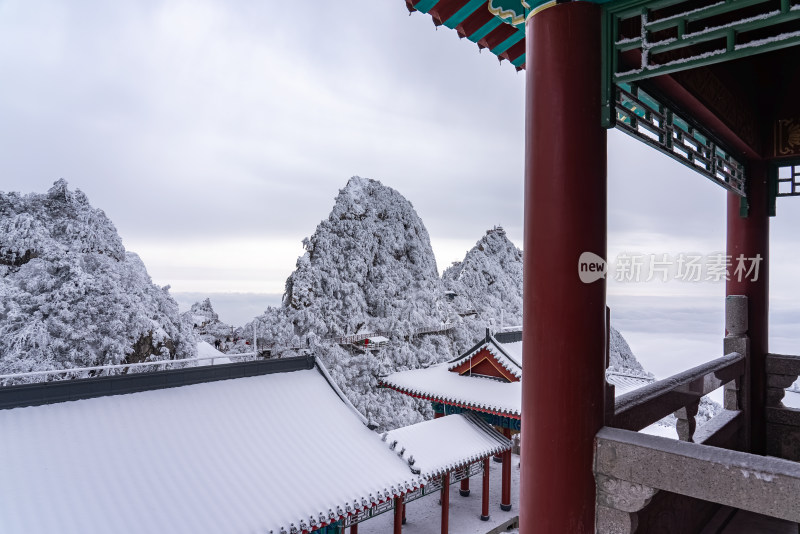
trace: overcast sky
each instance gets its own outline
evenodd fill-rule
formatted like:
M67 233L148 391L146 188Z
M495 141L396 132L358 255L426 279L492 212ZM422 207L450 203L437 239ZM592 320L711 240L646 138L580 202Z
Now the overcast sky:
M0 191L43 192L62 176L113 220L127 248L140 254L156 284L169 284L181 303L210 294L229 322L242 323L276 300L302 249L301 242L329 212L336 194L352 174L377 179L408 197L428 228L440 270L457 260L492 226L501 224L519 247L522 243L522 204L524 75L443 26L437 32L428 16L408 13L402 0L315 2L313 7L275 0L99 1L0 0ZM711 182L617 131L609 133L609 260L624 251L664 253L725 251L725 192ZM634 295L648 303L643 312L676 320L671 307L685 308L701 302L720 312L724 288L716 283L612 283L608 299L623 321ZM800 199L781 199L773 222L772 309L800 296L800 285L793 279L800 257L796 229ZM721 315L711 318L705 337L719 343Z

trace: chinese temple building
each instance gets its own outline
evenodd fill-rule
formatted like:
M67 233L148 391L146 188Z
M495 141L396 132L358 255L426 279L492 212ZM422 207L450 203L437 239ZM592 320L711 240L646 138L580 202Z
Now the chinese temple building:
M523 335L525 380L521 382L521 442L520 533L663 532L722 532L750 512L766 522L800 522L800 411L783 406L784 390L800 376L800 357L769 353L769 220L777 214L777 198L800 196L800 0L406 0L406 6L525 71L526 95L519 112L525 114L525 206ZM601 268L607 254L607 129L617 128L720 186L720 203L727 203L727 257L760 258L762 277L741 278L728 268L724 354L717 360L615 398L606 381L606 278L580 279L581 264L587 256ZM698 429L695 419L700 396L724 385L726 410ZM671 413L677 414L680 442L641 434L639 430Z
M257 532L288 534L357 532L360 523L383 513L394 513L394 532L401 532L405 509L404 503L433 494L446 496L450 485L467 476L482 475L488 486L487 458L511 449L511 442L480 419L464 415L425 422L380 435L369 429L364 418L351 404L315 357L296 357L12 386L0 388L0 457L5 459L0 467L0 532L7 534L69 534L166 532L181 533ZM443 497L442 532L447 533L448 501ZM488 508L488 491L482 506Z
M454 414L469 414L492 426L509 438L521 431L522 405L522 362L523 352L521 331L503 332L492 334L487 328L486 337L463 354L448 362L426 368L397 372L382 378L379 384L407 395L431 401L436 418ZM616 396L633 391L653 382L651 378L618 372L607 372L607 381L614 386ZM501 509L511 510L511 451L501 456L503 464L502 496ZM469 477L462 481L461 495L469 495Z

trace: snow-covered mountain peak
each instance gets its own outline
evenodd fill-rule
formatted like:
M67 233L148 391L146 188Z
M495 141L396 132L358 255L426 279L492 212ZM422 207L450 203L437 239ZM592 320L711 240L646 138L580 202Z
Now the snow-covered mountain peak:
M399 193L375 180L353 176L337 196L330 215L320 223L312 236L303 241L307 253L298 259L296 271L287 280L284 306L291 309L314 309L325 324L324 333L335 334L353 333L363 328L386 329L399 322L422 323L445 320L447 314L436 312L435 296L441 293L437 268L428 233L410 202Z
M0 193L0 343L0 372L19 372L193 356L196 349L190 329L180 321L177 305L164 288L155 287L138 256L125 250L114 226L103 211L92 207L86 196L79 190L70 191L66 180L61 179L45 194Z

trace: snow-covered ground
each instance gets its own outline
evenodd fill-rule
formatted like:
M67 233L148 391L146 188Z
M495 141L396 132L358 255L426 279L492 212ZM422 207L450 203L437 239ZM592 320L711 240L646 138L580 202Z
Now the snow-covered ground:
M231 363L231 359L227 357L221 352L216 349L210 344L205 341L200 341L197 345L197 350L199 361L199 365L217 365L225 363ZM205 359L210 358L212 359Z
M500 509L501 491L501 464L491 460L490 481L490 521L480 521L482 494L482 477L476 477L471 480L469 497L462 497L459 493L459 482L450 486L450 496L449 531L456 534L484 534L518 516L519 512L519 455L512 455L512 478L511 495L512 507L511 511L505 512ZM404 534L436 534L440 533L441 517L441 509L436 495L429 495L412 502L408 506L406 512L407 523L403 527ZM359 525L359 534L384 534L392 531L393 515L390 511L366 521Z

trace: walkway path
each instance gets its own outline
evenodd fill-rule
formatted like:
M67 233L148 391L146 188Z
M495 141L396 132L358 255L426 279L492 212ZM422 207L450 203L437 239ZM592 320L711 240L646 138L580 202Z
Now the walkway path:
M500 509L501 489L501 464L491 460L490 489L490 511L491 519L487 521L480 521L482 485L480 476L471 480L471 494L467 497L460 497L459 492L459 483L452 485L450 489L450 505L449 532L453 534L484 534L518 516L519 490L519 455L512 455L512 510L506 513ZM427 496L410 503L406 512L407 523L403 527L403 534L440 534L441 510L436 496ZM359 534L385 534L392 531L393 515L391 511L359 524Z

